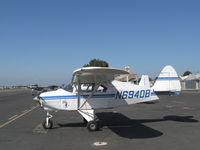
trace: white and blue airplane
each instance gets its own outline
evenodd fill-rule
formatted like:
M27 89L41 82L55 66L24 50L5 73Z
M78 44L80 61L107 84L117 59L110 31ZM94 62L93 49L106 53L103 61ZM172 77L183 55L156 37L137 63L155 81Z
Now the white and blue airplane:
M56 112L60 110L77 111L81 114L85 122L89 131L95 131L99 129L97 118L95 115L95 109L102 109L111 108L134 104L155 101L159 99L159 94L164 94L177 95L181 93L181 88L179 78L175 70L172 66L166 66L161 72L157 78L153 86L150 86L149 79L148 75L143 75L139 84L139 85L134 84L130 82L122 82L115 80L116 76L130 74L126 71L112 68L100 67L86 67L75 70L73 73L71 84L66 87L67 88L42 93L38 96L33 99L38 101L43 109L47 111L47 115L45 120L43 123L43 127L46 129L51 129L54 123L49 119L53 116L49 113L52 111Z

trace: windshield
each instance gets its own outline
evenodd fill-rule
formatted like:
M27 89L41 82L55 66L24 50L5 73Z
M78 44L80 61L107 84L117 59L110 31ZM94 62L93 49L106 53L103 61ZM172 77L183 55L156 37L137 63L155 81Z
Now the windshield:
M71 84L69 84L65 86L64 89L65 90L69 92L72 92L73 90L73 88Z

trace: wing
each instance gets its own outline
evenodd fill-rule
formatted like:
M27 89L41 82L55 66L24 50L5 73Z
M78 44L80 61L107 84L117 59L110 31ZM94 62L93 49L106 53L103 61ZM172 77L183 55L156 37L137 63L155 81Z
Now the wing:
M72 83L73 84L77 84L79 82L81 84L97 83L110 82L114 80L116 76L124 74L130 74L126 71L112 68L102 67L84 67L79 69L78 69L73 72Z

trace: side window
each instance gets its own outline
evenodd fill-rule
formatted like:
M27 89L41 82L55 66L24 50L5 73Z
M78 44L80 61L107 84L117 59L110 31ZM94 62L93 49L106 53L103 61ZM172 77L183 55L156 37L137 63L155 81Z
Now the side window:
M99 86L97 91L100 92L106 92L108 88L104 85L101 85Z
M95 89L95 84L82 84L81 87L81 92L93 92ZM95 92L106 92L108 88L104 85L100 85L100 87L99 85Z
M81 91L84 92L92 92L94 90L95 84L82 84L81 87Z
M95 89L95 84L93 83L91 84L82 84L81 87L81 92L88 92L86 93L93 92ZM100 87L99 85L95 92L106 92L108 88L104 85L100 85Z

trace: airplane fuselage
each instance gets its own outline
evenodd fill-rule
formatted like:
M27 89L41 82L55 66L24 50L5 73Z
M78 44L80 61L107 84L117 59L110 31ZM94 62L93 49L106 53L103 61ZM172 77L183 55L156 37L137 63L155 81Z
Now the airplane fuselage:
M73 92L69 92L63 89L59 89L55 91L47 92L40 94L40 103L43 108L50 111L63 110L77 110L84 109L82 110L93 109L110 108L122 106L139 103L153 101L158 99L157 94L156 96L152 88L148 88L133 84L129 82L124 82L114 81L109 85L107 85L107 90L105 91L99 91L97 90L93 95L93 91L81 91L79 97L77 90L73 90Z

